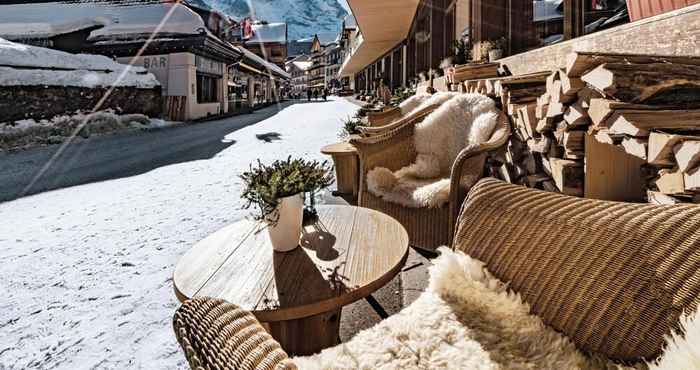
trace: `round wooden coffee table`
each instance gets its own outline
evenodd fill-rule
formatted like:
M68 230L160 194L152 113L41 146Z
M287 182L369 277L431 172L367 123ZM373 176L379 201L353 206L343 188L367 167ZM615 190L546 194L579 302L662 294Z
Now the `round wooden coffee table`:
M342 307L369 295L386 284L398 274L407 256L409 239L406 231L400 223L385 214L370 209L347 206L318 206L319 221L304 227L299 248L287 253L274 252L263 224L245 220L224 228L198 243L183 256L176 267L173 280L176 294L180 302L199 295L224 299L252 312L266 327L287 352L293 355L306 355L316 353L325 348L338 344L340 316Z

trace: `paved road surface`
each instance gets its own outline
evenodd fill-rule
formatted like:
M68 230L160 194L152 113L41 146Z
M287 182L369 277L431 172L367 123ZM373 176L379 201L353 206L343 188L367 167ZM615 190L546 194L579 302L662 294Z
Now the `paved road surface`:
M0 154L0 202L50 190L88 183L137 175L166 165L210 158L232 144L222 142L222 138L233 131L266 119L277 113L279 106L272 106L247 115L237 116L221 120L192 125L173 127L149 132L135 131L87 139L77 139L59 156L39 180L24 194L25 189L37 174L59 149L60 145L34 148L29 150L10 154ZM283 108L292 103L283 103Z

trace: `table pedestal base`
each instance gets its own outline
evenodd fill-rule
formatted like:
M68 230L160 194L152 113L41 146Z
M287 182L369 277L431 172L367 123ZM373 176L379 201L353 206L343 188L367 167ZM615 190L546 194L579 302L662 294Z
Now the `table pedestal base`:
M339 344L339 331L341 310L337 310L321 314L300 319L265 323L266 327L275 340L279 342L284 350L291 356L310 355L315 354L326 348Z

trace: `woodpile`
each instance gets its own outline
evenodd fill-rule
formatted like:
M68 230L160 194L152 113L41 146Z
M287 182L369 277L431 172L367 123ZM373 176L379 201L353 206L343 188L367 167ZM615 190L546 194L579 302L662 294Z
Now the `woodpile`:
M571 54L564 69L511 77L471 79L460 84L459 91L484 94L498 101L513 123L513 134L506 149L490 159L494 175L514 183L577 196L632 201L646 200L660 204L687 202L700 203L700 58L578 52Z

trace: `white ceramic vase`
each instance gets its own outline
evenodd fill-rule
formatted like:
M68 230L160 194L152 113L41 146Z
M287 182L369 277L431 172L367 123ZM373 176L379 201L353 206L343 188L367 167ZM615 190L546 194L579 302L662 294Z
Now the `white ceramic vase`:
M287 252L296 248L299 244L302 226L304 201L302 192L295 195L279 199L278 210L278 218L276 223L272 222L268 225L268 230L273 249L278 252Z

